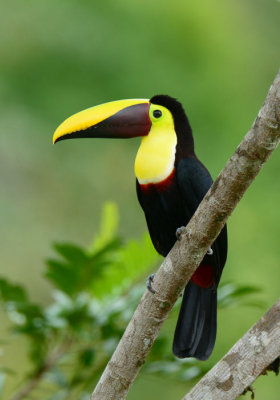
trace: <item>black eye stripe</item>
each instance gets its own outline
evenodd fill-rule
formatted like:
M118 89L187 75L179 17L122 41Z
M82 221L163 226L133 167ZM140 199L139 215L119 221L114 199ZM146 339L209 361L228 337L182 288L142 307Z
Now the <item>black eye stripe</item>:
M156 118L160 118L162 115L162 111L160 110L154 110L153 112L153 116Z

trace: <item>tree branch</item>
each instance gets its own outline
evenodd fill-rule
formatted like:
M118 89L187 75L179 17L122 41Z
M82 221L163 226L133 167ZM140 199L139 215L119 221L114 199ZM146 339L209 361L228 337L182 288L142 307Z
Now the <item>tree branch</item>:
M198 383L182 400L204 400L217 399L230 400L235 399L244 392L245 389L254 382L259 375L280 355L280 298L271 308L231 349Z
M153 284L155 295L146 290L125 332L92 395L91 400L118 400L125 399L131 385L144 362L163 324L179 295L202 260L208 248L210 247L241 198L279 142L280 136L280 70L252 127L204 198L180 239L175 245L163 262L156 275Z

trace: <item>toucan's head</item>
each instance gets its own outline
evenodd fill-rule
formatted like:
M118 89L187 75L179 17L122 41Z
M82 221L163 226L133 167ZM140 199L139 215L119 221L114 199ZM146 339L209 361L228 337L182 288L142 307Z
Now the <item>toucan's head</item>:
M56 130L53 137L53 143L66 139L77 138L123 138L142 137L147 136L154 127L170 128L176 131L177 136L184 130L191 134L189 123L182 106L177 100L166 95L158 95L149 99L134 99L115 101L99 105L85 110L73 115L64 121Z

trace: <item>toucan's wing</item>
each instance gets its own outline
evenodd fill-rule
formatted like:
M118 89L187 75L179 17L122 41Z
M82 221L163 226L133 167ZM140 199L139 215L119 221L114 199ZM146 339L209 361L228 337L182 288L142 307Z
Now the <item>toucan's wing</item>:
M213 181L208 171L198 159L194 158L183 158L178 163L176 170L178 185L186 206L188 214L193 215L198 206L211 186ZM226 261L227 251L227 231L225 226L213 244L212 247L214 253L213 256L205 256L205 258L210 257L214 257L215 271L216 276L215 278L216 284L218 284L222 270Z
M192 215L195 211L210 187L211 187L213 181L209 173L205 167L195 158L182 158L179 162L176 168L177 182L183 198L190 214Z

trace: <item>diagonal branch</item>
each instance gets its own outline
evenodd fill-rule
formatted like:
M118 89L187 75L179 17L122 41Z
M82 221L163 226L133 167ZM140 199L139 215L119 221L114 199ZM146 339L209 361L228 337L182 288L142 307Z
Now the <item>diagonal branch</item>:
M231 349L198 383L182 400L202 400L217 399L230 400L235 399L242 394L247 387L253 383L256 379L280 354L280 298L270 309Z
M148 290L144 294L119 344L101 377L92 395L91 400L120 400L125 399L129 389L145 360L163 324L179 295L224 225L226 221L262 167L278 144L280 139L280 70L269 91L266 99L252 127L204 198L190 222L180 240L176 242L173 248L163 262L154 279L153 287L156 292L153 296Z

